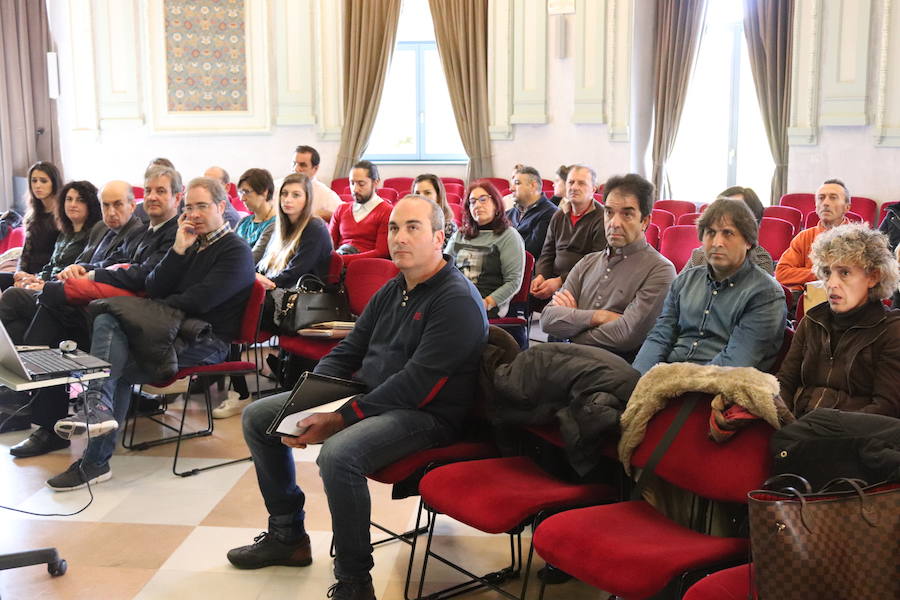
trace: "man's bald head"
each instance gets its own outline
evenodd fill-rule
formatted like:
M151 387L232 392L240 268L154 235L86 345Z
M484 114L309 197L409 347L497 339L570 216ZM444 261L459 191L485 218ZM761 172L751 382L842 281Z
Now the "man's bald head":
M230 180L230 178L227 172L222 167L216 166L211 166L205 171L203 176L206 177L218 180L226 190Z
M104 223L111 229L117 230L130 220L135 209L135 200L132 186L128 182L115 180L105 184L100 193L101 208Z

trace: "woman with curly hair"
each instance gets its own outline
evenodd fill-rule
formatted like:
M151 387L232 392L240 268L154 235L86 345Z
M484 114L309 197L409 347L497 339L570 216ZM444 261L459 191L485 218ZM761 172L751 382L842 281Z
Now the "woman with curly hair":
M790 349L777 376L784 401L797 418L819 407L900 417L900 374L900 311L887 309L881 300L891 296L898 287L898 262L889 250L886 235L862 225L849 224L836 227L818 236L812 245L811 254L813 270L824 283L828 301L809 309L799 324Z

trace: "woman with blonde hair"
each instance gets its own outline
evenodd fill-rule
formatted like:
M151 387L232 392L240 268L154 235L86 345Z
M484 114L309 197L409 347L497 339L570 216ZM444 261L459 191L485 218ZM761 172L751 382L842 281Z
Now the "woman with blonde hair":
M274 332L275 326L273 319L275 304L270 291L276 288L289 288L295 286L302 275L313 274L323 279L328 273L332 248L332 241L328 228L322 219L312 214L313 194L312 182L306 175L294 173L287 176L281 185L274 230L262 258L257 264L257 279L267 291L262 313L262 329ZM251 400L244 378L234 377L234 391L213 412L213 417L219 419L230 417L241 413Z
M813 243L810 255L814 272L824 283L828 301L808 310L799 324L788 353L778 374L782 398L795 416L799 417L816 408L827 408L900 417L900 335L900 311L887 309L882 302L896 291L898 286L898 262L888 248L888 240L884 234L859 224L840 225L819 235Z

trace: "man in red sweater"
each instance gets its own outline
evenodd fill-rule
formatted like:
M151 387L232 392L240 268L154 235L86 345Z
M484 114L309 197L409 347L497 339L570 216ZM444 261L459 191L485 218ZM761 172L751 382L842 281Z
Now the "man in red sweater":
M354 199L353 203L343 203L335 210L330 223L330 230L334 247L338 254L342 254L345 265L359 258L389 258L387 238L389 217L392 209L390 204L378 196L375 190L380 180L377 166L366 160L361 160L354 165L350 173L350 186Z

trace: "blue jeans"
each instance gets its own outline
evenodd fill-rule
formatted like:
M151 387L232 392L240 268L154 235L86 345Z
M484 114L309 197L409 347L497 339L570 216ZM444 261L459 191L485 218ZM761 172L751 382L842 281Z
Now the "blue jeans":
M128 340L117 319L111 314L101 314L95 318L93 326L91 354L110 363L110 376L105 379L91 380L89 387L100 391L102 400L111 410L116 420L120 425L124 423L128 413L134 384L153 382L151 376L140 369L129 352ZM229 345L216 337L207 343L190 346L178 355L179 368L222 362L229 350ZM84 461L97 465L105 465L114 453L117 436L115 431L104 435L91 438L83 457Z
M373 564L370 528L371 505L366 476L412 453L432 447L449 444L453 437L452 428L427 412L416 410L395 410L362 420L338 432L323 443L317 462L324 485L331 515L336 553L334 574L341 581L367 581ZM302 527L305 496L296 482L295 465L290 448L281 443L280 438L267 435L266 431L288 396L288 392L255 401L243 411L243 431L252 455L261 492L270 516L268 529L279 537L290 538L299 533Z

